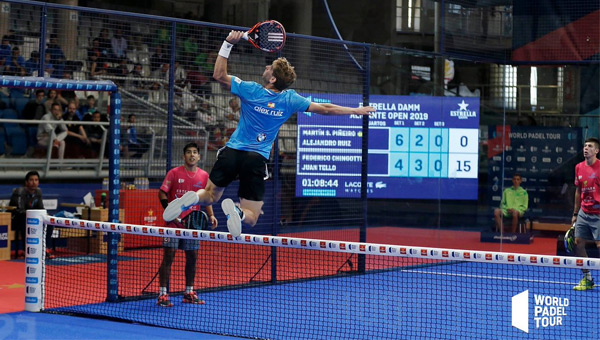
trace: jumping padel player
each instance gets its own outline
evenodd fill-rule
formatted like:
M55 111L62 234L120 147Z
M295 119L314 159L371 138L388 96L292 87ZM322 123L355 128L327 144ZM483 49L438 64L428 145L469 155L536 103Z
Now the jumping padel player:
M211 205L220 199L225 188L239 176L240 184L238 193L241 208L237 207L231 199L224 199L221 206L227 217L228 230L234 236L241 234L241 222L253 227L256 223L261 211L265 189L264 181L268 177L266 166L274 140L280 127L293 113L307 111L325 115L367 115L376 110L370 106L353 108L323 103L314 103L298 94L293 90L286 90L297 79L294 69L285 58L277 58L271 65L267 65L262 76L263 86L255 82L244 81L237 77L227 75L227 62L231 49L242 38L244 31L231 31L221 48L215 64L213 77L233 94L239 97L241 102L241 116L236 129L224 148L220 149L206 188L185 194L181 199L171 202L164 212L163 218L167 221L175 220L180 214L196 204Z
M178 248L184 250L186 259L185 270L185 292L181 302L195 304L204 304L204 301L199 299L194 289L194 283L196 270L197 252L199 248L199 241L190 239L164 238L163 243L164 250L162 262L159 271L159 295L157 305L165 307L173 306L169 298L167 289L170 277L172 263ZM159 198L163 208L167 207L169 201L179 200L187 192L204 188L208 180L208 173L196 166L199 159L199 149L196 143L188 143L183 150L184 165L171 169L167 174L159 190ZM200 205L195 205L181 214L181 219L168 221L167 227L194 229L200 229L203 222L203 213ZM206 211L213 229L217 227L218 223L211 206L206 206Z

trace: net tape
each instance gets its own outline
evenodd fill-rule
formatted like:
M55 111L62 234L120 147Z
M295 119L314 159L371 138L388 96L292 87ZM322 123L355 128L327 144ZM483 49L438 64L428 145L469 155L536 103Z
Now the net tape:
M600 270L600 259L545 255L454 249L447 249L427 247L352 242L264 235L244 234L234 237L229 233L224 232L193 230L106 222L102 222L46 216L44 223L62 227L95 231L112 232L150 236L189 239L196 239L200 241L208 241L304 249L318 250L357 254L444 260L504 264L513 264L582 269Z

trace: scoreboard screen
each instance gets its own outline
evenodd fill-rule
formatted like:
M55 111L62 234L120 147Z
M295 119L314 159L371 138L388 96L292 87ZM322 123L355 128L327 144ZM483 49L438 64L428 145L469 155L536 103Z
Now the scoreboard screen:
M478 182L479 98L412 96L394 96L372 95L369 104L377 109L369 118L368 147L368 173L367 194L369 198L430 199L477 199ZM361 191L362 136L362 115L326 116L305 112L298 115L296 196L301 197L313 196L359 198ZM363 98L359 95L333 94L302 94L314 102L353 106L360 106Z

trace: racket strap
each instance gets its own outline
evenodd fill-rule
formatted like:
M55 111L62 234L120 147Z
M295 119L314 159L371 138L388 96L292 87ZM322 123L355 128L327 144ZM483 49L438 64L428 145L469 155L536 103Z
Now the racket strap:
M218 55L228 59L229 56L232 48L233 48L234 45L230 43L225 40L223 43Z

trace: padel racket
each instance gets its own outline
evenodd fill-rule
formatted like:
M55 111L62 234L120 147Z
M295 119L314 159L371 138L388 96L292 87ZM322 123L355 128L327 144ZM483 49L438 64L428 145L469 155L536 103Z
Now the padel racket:
M567 253L574 253L575 244L574 243L575 235L574 237L575 222L572 227L565 233L564 242L565 249Z
M282 24L274 20L270 20L255 24L248 32L245 32L242 38L248 41L255 47L266 52L272 53L280 51L284 46L286 38L286 33Z

